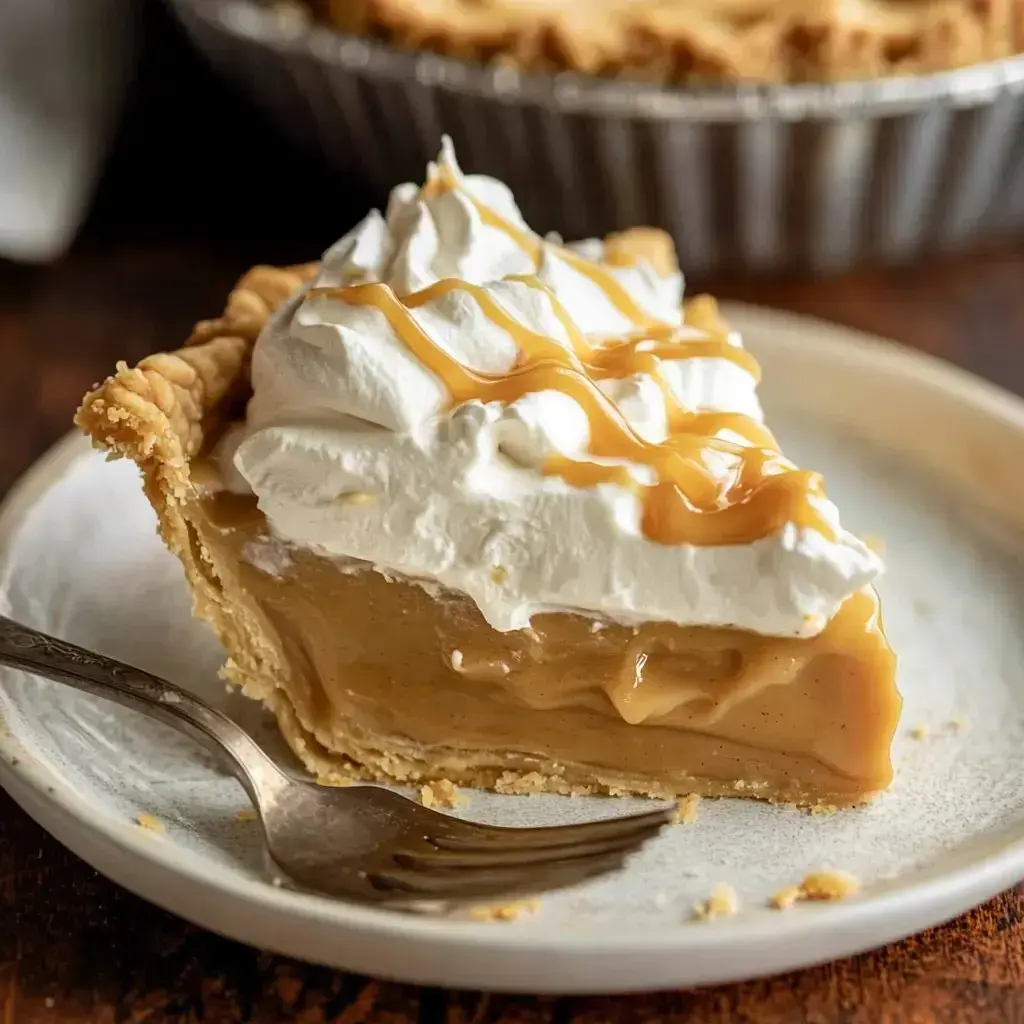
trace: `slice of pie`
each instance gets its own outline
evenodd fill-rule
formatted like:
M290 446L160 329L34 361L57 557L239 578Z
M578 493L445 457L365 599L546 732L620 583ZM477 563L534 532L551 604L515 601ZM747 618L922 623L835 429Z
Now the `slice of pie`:
M138 463L165 542L184 564L198 614L210 622L228 651L225 676L273 710L295 754L323 780L440 780L507 791L744 795L807 805L847 805L864 801L891 782L890 747L901 704L871 582L882 568L877 556L842 527L818 476L787 462L764 423L756 393L758 366L706 296L681 304L682 282L669 238L649 228L571 246L533 234L499 181L462 175L447 142L425 185L395 188L385 217L375 211L326 253L319 266L253 269L237 285L221 318L199 323L183 348L126 366L85 398L76 420L100 447Z

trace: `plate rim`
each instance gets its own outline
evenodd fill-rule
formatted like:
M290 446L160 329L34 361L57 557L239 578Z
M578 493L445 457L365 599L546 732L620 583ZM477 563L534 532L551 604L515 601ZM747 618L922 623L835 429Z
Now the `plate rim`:
M420 984L454 985L536 993L585 993L639 991L674 985L712 984L802 967L873 948L945 921L1024 878L1024 825L992 838L992 849L970 856L966 864L849 902L796 908L788 913L754 912L718 927L681 921L677 929L660 931L637 928L546 933L536 929L405 915L277 888L225 868L210 872L201 854L170 844L96 811L93 804L73 799L72 789L45 761L37 761L23 747L0 710L0 782L23 808L61 842L118 883L173 912L182 912L142 882L131 860L209 900L210 915L186 914L194 923L244 942L247 937L218 922L218 900L251 907L267 915L297 919L346 935L350 944L337 943L341 958L279 950L289 955ZM795 349L814 333L817 358L844 365L871 363L872 371L910 378L911 386L936 391L1024 434L1024 399L965 370L907 346L817 318L738 303L723 303L723 310L749 333L760 323L774 337L753 344ZM45 453L16 482L0 504L0 580L12 541L30 508L90 449L87 438L71 432ZM519 956L525 966L567 954L583 959L562 983L557 963L542 977L530 973L517 984L514 972L492 985L485 980L503 972L451 963L446 973L437 974L445 958L475 948L485 949L486 958ZM352 945L368 940L390 942L395 965L429 943L435 953L429 962L385 970L363 963ZM635 978L605 983L598 956L652 960ZM127 860L123 867L96 864L95 841L89 856L77 831L100 841ZM704 968L699 978L687 978L680 954L699 952ZM718 971L706 966L718 956L723 961ZM784 954L794 942L806 953ZM744 949L762 967L740 955Z

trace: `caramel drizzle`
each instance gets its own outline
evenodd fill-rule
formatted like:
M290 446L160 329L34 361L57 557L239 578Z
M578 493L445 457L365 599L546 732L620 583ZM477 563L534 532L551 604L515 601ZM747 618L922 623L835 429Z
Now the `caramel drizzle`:
M684 341L673 338L678 329L672 325L660 324L630 337L593 346L580 331L550 287L532 275L513 276L509 278L546 292L555 315L562 325L588 376L594 381L627 379L638 374L647 374L659 386L667 415L667 427L670 434L681 432L697 433L701 427L718 426L705 432L712 437L736 427L736 416L723 420L719 414L689 412L679 401L658 367L664 361L698 358L712 358L731 362L747 372L757 384L760 379L760 367L750 353L728 341L728 331L721 331L710 339ZM752 446L777 448L775 440L767 429L747 417L741 417L744 428L742 435L745 442ZM505 314L510 323L523 328ZM478 287L473 294L481 294Z
M546 390L560 390L583 408L590 424L590 454L651 467L658 482L641 485L624 465L607 466L554 455L545 462L543 473L559 476L575 487L612 482L642 493L644 531L650 539L666 544L746 544L793 522L814 527L830 537L833 532L814 505L822 490L818 475L793 469L782 458L770 433L753 419L736 413L692 413L681 409L672 397L673 432L666 441L654 445L638 436L612 402L602 393L585 360L591 360L596 374L640 373L652 365L640 343L651 339L629 339L593 349L574 325L568 332L572 350L516 321L483 287L448 278L400 300L389 286L377 283L313 290L311 297L332 297L351 305L376 307L412 354L445 384L454 407L469 401L512 403L525 395ZM470 369L435 344L410 311L457 289L471 294L485 315L514 338L522 354L519 364L506 374L487 374ZM737 346L712 341L682 344L688 354L713 357ZM734 466L731 480L723 493L716 464L724 455ZM566 311L551 294L552 307L565 325L571 324ZM522 279L549 292L541 281ZM740 437L745 444L729 439L729 434Z
M771 432L749 417L737 413L688 411L679 403L658 368L661 361L702 357L729 360L759 378L757 362L743 349L730 343L713 301L696 299L690 309L709 339L693 342L674 338L677 328L646 313L608 269L559 246L558 256L594 284L636 329L630 337L592 347L549 287L532 274L510 278L545 292L569 339L570 349L516 321L484 288L457 280L442 280L400 300L389 286L378 283L312 290L311 297L328 296L352 305L376 307L413 355L446 385L453 407L470 401L511 403L529 393L556 389L574 400L586 413L590 429L589 454L600 458L620 460L653 469L656 483L642 485L624 465L606 465L558 456L548 457L542 470L580 488L613 482L643 495L642 527L648 538L666 544L724 545L750 543L793 522L833 538L833 530L817 506L824 492L818 474L795 469L782 458ZM410 312L457 289L471 294L485 315L515 340L522 355L508 374L488 374L469 369L434 343ZM662 389L670 437L657 445L640 438L596 382L639 375L648 374ZM425 197L457 190L472 203L484 223L506 234L539 266L544 244L531 232L509 221L465 190L450 169L441 165L420 192ZM721 484L722 462L732 475L726 487Z

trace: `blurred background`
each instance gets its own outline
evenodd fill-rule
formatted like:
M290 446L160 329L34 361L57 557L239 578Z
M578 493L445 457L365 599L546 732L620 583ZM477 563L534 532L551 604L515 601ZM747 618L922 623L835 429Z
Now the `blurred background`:
M250 197L273 218L307 168L325 185L323 214L334 217L338 202L360 209L352 189L382 199L393 183L419 179L443 132L451 133L465 168L501 178L514 190L532 226L577 238L649 222L670 230L691 275L832 275L866 265L895 265L1015 233L1024 221L1024 66L1021 18L1011 0L927 0L918 4L739 0L694 4L671 0L607 5L597 20L590 2L360 0L8 0L0 24L0 254L43 262L64 252L89 206L94 181L106 171L119 194L130 186L146 214L236 210ZM109 140L120 142L108 165Z
M355 176L336 173L314 152L296 146L239 92L226 85L195 50L167 3L155 0L11 0L0 17L0 254L18 262L43 264L56 262L73 247L95 248L113 240L174 243L187 237L197 248L222 246L226 255L236 244L246 260L258 249L271 261L316 252L336 236L339 223L349 224L365 211L369 193ZM58 56L38 57L59 25L64 36ZM318 194L322 197L317 215L298 215L296 204ZM64 180L53 181L52 165L70 165ZM65 25L68 12L79 14L76 24Z

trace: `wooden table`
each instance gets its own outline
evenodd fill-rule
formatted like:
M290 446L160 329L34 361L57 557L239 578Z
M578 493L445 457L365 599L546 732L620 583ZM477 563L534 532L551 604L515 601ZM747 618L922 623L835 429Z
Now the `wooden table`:
M331 972L262 953L206 933L125 893L67 853L0 793L0 1024L40 1021L265 1021L410 1022L569 1021L775 1022L1024 1022L1024 885L947 926L875 953L784 977L714 989L617 998L563 999L491 996L422 989ZM174 346L195 318L216 312L233 278L252 261L291 261L316 254L367 205L367 196L266 137L266 128L184 55L169 26L155 17L163 45L149 52L138 97L85 236L71 256L50 268L27 269L0 264L0 492L66 429L80 393L122 357L130 361L161 346ZM865 274L825 284L720 285L719 294L820 315L901 340L953 360L1024 395L1024 251L1024 246L896 273ZM190 97L202 97L202 115L175 117ZM296 218L293 204L310 195L321 197L306 215ZM261 160L246 157L260 131Z

